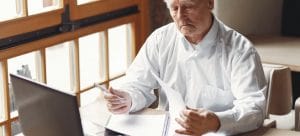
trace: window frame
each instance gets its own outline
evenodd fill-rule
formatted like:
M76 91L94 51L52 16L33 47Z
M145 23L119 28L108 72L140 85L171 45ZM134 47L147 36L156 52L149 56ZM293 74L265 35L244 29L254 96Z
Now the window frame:
M0 31L0 40L6 38L54 26L62 24L62 19L61 14L65 12L65 6L70 4L70 19L75 20L82 19L86 17L90 17L96 15L103 14L130 6L137 6L140 12L120 17L110 20L77 29L68 32L62 33L49 37L31 41L26 43L19 44L16 46L0 50L0 62L2 69L2 76L4 88L3 87L4 93L5 119L0 122L0 126L4 128L7 136L12 136L12 131L11 124L18 120L18 116L11 116L10 111L10 103L8 75L8 67L7 60L33 51L39 51L39 57L41 68L40 76L38 75L42 82L47 83L46 79L46 53L45 49L60 43L73 40L74 42L74 60L75 64L73 69L75 74L75 92L79 103L80 101L80 95L93 87L93 85L85 88L80 88L79 49L78 38L97 32L104 32L107 38L108 36L107 32L109 28L125 24L131 24L132 43L135 47L131 51L133 57L136 55L147 35L149 30L147 18L147 4L148 0L103 0L75 6L76 0L66 0L62 2L64 6L63 8L44 13L18 18L11 20L0 22L0 27L2 31ZM108 59L105 62L106 72L106 78L103 82L99 82L99 84L104 84L108 86L110 81L117 79L125 75L125 73L112 77L110 77L109 72ZM108 39L105 40L106 52L106 59L108 56ZM90 8L96 11L89 12L89 10L79 14L77 13ZM109 8L99 10L99 4L105 4L101 6ZM111 7L106 4L113 4Z
M26 5L27 0L23 0L23 5L25 5L23 11L24 16L18 18L0 22L0 29L1 27L0 35L0 39L9 38L9 37L34 31L56 25L61 24L61 15L64 11L64 7L67 3L67 1L63 1L62 5L64 6L60 9L57 9L50 11L33 15L28 16L28 10Z
M139 14L134 14L128 16L119 18L102 23L79 29L75 31L61 34L51 37L27 43L11 48L6 49L4 50L0 50L0 60L2 63L3 76L5 87L4 85L5 101L5 115L6 117L4 121L0 122L0 126L4 126L6 132L8 136L11 136L11 123L19 119L16 117L11 117L10 112L9 101L10 103L8 84L8 71L7 60L16 56L18 56L34 51L40 51L41 55L42 73L41 72L44 81L46 84L46 68L45 59L46 61L45 52L45 48L64 42L77 39L80 37L91 34L95 32L107 31L107 29L120 25L125 24L131 24L132 26L133 44L137 48L137 41L136 37L138 37L139 33L136 28L135 28L139 21ZM80 101L80 94L83 93L94 87L92 85L86 88L80 89L80 83L79 78L80 80L79 60L79 50L75 41L75 65L74 69L75 73L75 92L77 96L78 101ZM100 84L105 84L108 86L110 81L118 78L124 76L124 74L122 74L114 77L106 76L108 78L103 82L98 83ZM134 57L136 54L136 48L133 48L134 52ZM109 71L105 72L108 73ZM106 66L107 68L107 63Z
M74 21L74 20L78 20L84 18L93 16L97 15L102 14L120 9L121 9L139 4L141 0L104 0L94 1L87 3L79 5L77 5L77 0L70 0L70 19Z

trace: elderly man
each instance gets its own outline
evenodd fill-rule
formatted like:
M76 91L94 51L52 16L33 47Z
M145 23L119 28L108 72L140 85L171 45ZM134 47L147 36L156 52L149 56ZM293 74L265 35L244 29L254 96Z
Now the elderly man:
M266 82L262 68L260 58L250 42L243 36L237 32L226 26L211 13L214 6L214 0L165 0L166 3L174 22L166 25L158 29L150 35L126 73L126 81L117 88L109 88L110 94L105 96L107 102L107 106L110 111L118 114L137 111L149 106L156 98L151 91L159 86L152 74L151 71L157 75L172 88L180 93L187 107L175 121L183 128L175 130L175 133L189 135L200 135L210 132L219 132L228 135L236 134L252 130L261 126L264 118ZM159 109L168 109L168 103L164 91L160 91ZM121 97L127 100L121 103L117 101Z

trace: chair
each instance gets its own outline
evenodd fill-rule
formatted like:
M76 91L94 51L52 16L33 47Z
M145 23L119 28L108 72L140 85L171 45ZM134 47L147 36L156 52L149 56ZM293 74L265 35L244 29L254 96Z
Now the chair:
M300 97L298 97L295 102L295 131L300 131Z
M268 88L266 94L267 101L266 104L266 119L264 123L264 126L273 127L278 127L277 125L279 124L285 126L287 126L291 124L286 120L282 122L277 122L280 121L273 116L270 119L270 114L273 115L285 115L291 112L292 108L292 91L291 74L290 70L287 66L279 65L267 64L263 64L263 67L268 86ZM290 129L293 129L293 124Z

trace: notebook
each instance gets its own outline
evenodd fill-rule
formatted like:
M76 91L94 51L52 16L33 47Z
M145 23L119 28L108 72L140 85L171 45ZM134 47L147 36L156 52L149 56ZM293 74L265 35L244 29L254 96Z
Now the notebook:
M169 120L169 115L167 112L157 111L153 109L144 110L141 112L136 113L132 114L112 114L105 108L105 104L104 100L103 99L99 97L98 100L94 101L94 103L92 103L81 108L80 110L89 111L84 113L82 116L94 123L105 128L114 131L112 132L117 132L123 135L140 136L163 136L167 135L168 126ZM104 107L104 108L96 108L98 107Z

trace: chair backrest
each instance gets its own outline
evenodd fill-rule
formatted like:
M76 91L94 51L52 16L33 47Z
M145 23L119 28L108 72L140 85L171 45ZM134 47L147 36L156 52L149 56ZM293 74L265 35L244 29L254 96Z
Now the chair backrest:
M291 77L291 73L290 69L286 66L282 65L267 64L263 64L263 67L265 75L268 85L268 87L266 95L267 100L266 109L266 118L269 118L269 114L282 115L286 114L290 112L292 108L292 88Z

